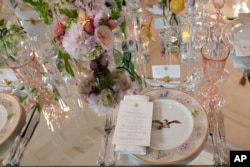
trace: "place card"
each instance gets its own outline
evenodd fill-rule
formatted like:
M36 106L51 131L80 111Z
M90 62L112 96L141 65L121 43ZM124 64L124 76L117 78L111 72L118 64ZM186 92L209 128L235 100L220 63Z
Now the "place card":
M152 68L152 72L153 78L165 78L163 77L169 76L171 78L180 78L181 74L180 69L180 65L153 65Z
M153 102L145 102L129 101L123 100L125 101L121 101L118 114L116 127L114 133L113 140L113 144L125 145L144 146L149 146L150 144L152 122L153 110Z
M0 81L4 81L2 80L7 79L11 81L18 81L18 80L15 74L12 69L6 69L8 68L4 69L0 69Z

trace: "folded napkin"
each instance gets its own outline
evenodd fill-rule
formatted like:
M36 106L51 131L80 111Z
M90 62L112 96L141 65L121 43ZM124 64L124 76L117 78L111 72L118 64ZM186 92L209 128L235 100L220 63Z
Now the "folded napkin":
M121 154L131 154L146 155L146 146L142 146L128 145L124 145L116 144L115 149L115 151L120 153ZM124 100L132 101L145 102L149 101L149 96L141 95L125 95L124 98Z

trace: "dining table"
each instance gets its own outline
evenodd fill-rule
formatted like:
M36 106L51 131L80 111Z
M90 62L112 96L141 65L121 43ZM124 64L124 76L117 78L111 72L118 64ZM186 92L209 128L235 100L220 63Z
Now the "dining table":
M97 161L104 131L105 117L96 115L92 110L85 105L84 112L78 112L74 117L70 117L60 128L53 131L49 130L45 118L41 115L40 121L32 137L27 146L20 162L20 166L97 166ZM157 90L184 91L182 87L178 87L186 82L190 66L188 65L188 61L183 58L180 52L169 56L162 55L162 42L159 35L163 29L159 23L162 18L162 14L155 14L151 3L154 2L145 0L145 6L146 20L145 24L149 25L151 21L150 29L154 40L148 44L146 57L147 61L138 64L138 68L146 81L146 85L141 94ZM250 150L250 111L249 113L250 105L249 101L250 97L250 82L246 81L244 85L239 83L243 76L244 70L236 67L233 59L229 57L226 63L225 69L228 75L220 87L220 95L225 101L222 111L223 115L227 149L230 151L243 150ZM199 148L189 155L182 161L172 164L185 165L213 165L214 148L209 133L205 133L202 143ZM154 78L154 68L162 66L171 67L167 65L176 65L179 67L180 75L177 80L178 86L169 84L163 85L151 84L146 80ZM116 153L116 166L129 166L154 165L140 157L133 154L120 154ZM236 8L239 3L235 0L226 0L226 4L221 11L226 17L225 27L231 22L238 19L238 13L243 11L237 11ZM9 149L13 143L16 136L21 130L21 124L4 145L0 146L0 163L4 160L7 155ZM0 73L0 79L9 78L18 82L12 71L6 69L6 66L1 66ZM185 91L189 96L193 97L200 103L201 98L192 91ZM216 12L211 2L205 5L208 13ZM25 23L27 27L31 31L37 31L38 27L34 27ZM250 2L246 1L241 1L250 9ZM201 4L197 1L197 8L201 9ZM21 122L25 122L26 118L22 118ZM30 110L27 114L28 116L31 112Z

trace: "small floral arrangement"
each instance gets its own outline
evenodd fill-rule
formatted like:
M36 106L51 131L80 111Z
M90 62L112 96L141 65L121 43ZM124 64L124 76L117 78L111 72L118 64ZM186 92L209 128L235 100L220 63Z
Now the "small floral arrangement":
M84 100L99 116L103 115L107 112L112 111L119 103L125 94L136 94L140 92L142 82L140 77L136 72L134 65L131 58L131 54L123 54L114 48L115 35L112 31L118 28L125 34L126 23L124 14L122 10L122 0L115 0L113 5L108 10L106 9L104 0L71 0L69 1L61 1L58 3L53 4L58 17L56 22L53 27L53 31L55 36L54 42L58 51L58 58L66 60L73 59L82 66L84 75L79 83L79 90ZM68 66L64 65L67 72L74 76L74 71ZM41 10L38 3L34 5L33 0L22 0L33 4L37 9ZM43 0L39 0L40 4L44 5ZM46 11L49 11L48 7ZM108 14L107 11L111 11Z

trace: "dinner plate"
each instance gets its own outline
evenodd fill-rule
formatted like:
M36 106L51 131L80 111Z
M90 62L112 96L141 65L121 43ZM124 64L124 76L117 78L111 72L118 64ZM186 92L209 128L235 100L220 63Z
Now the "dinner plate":
M1 131L4 126L7 120L8 115L7 111L3 105L0 105L0 129Z
M153 164L166 165L182 163L190 158L191 158L201 150L207 139L208 135L208 121L206 112L200 103L193 97L188 94L181 91L169 88L162 88L160 89L156 89L144 92L143 95L149 96L151 101L162 99L170 99L178 102L182 104L188 108L192 115L194 124L193 128L192 133L188 139L183 143L179 146L169 149L153 149L148 146L146 155L134 155L134 157L146 163Z
M185 142L190 136L193 130L194 123L192 115L188 108L186 106L179 102L171 99L157 99L155 100L154 101L154 108L152 125L151 138L150 148L157 150L167 149L171 149L179 146Z
M7 112L7 118L2 118L7 121L6 122L0 130L0 146L2 146L12 135L18 127L23 117L23 114L21 106L17 99L12 95L7 93L0 93L0 105L4 106Z
M243 17L241 18L240 18L233 20L226 25L223 31L222 40L229 46L233 49L234 44L234 40L237 39L237 40L241 39L242 40L246 40L246 39L250 40L250 18L248 17Z

